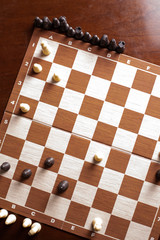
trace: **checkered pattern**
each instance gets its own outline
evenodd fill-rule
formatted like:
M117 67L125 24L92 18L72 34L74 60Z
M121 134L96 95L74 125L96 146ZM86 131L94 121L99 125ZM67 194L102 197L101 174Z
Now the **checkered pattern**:
M82 50L63 45L55 41L48 40L52 50L50 56L44 56L41 52L41 48L40 44L43 38L40 38L36 48L27 74L20 92L19 99L14 110L14 113L43 123L70 132L86 137L105 144L110 145L149 158L158 159L156 145L159 144L160 122L160 115L159 111L160 97L157 89L160 84L159 76L136 68L127 64L122 63L109 60ZM26 101L31 107L31 111L24 115L19 110L19 104ZM32 67L35 62L40 63L44 70L39 74L33 73ZM62 80L58 83L52 83L52 77L54 73L59 75Z
M11 165L11 170L6 173L2 173L0 178L4 186L4 190L0 194L0 196L13 203L33 209L41 212L56 219L76 225L86 229L91 230L91 223L94 217L98 216L102 218L104 222L100 234L107 235L120 239L131 239L135 228L137 232L137 238L141 239L142 235L142 230L146 229L145 234L145 240L149 236L154 219L156 213L160 203L160 183L155 181L155 173L160 167L159 163L153 162L146 158L136 155L127 153L101 143L81 137L69 132L53 127L38 123L22 116L17 116L12 114L6 133L6 137L2 146L0 162L8 161ZM57 186L61 180L66 180L70 183L67 191L61 194L57 193ZM96 151L100 151L104 157L103 161L99 164L95 164L93 160L93 156ZM55 158L55 164L47 170L44 165L45 159L51 156ZM22 180L21 176L22 171L27 168L31 168L32 174L30 178ZM20 135L17 131L18 137L15 136L15 127L18 121L20 127L25 126L28 133L24 132ZM13 151L12 145L18 142L16 151ZM39 137L39 132L43 132L43 138ZM119 231L121 226L123 230Z
M18 205L33 209L64 223L60 228L65 229L68 223L81 229L76 234L80 235L83 230L92 231L91 224L93 218L97 216L103 218L103 226L99 234L117 239L135 240L135 236L139 240L149 238L160 201L160 183L155 180L155 173L160 167L159 162L150 161L150 159L157 160L160 146L160 115L159 111L160 95L157 89L160 84L160 78L154 74L136 68L127 64L110 60L82 50L70 47L47 39L52 49L50 56L42 56L40 44L43 38L39 38L35 51L13 112L10 118L0 155L0 164L5 161L11 162L11 169L6 173L1 172L0 180L4 187L0 193L0 197ZM61 180L66 180L70 183L68 190L60 195L57 191L57 186ZM19 112L19 105L22 101L31 105L31 110L25 114ZM44 164L45 158L53 156L56 163L50 168L45 168ZM32 67L35 62L40 63L44 70L39 74L33 74ZM96 152L101 152L103 156L103 161L96 165L92 158ZM22 180L21 173L26 168L31 168L32 176L28 179ZM55 72L62 80L56 84L52 82L52 77Z

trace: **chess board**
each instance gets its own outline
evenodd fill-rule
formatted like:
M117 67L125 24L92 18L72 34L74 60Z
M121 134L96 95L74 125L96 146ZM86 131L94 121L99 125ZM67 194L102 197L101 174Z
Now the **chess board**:
M65 36L57 33L39 29L35 29L18 75L0 126L0 164L8 162L12 165L8 172L0 172L0 207L35 220L89 239L100 240L136 240L158 240L160 232L160 182L156 181L155 175L160 166L159 158L160 140L160 67L125 55L120 55L114 52L108 52L104 49ZM103 228L98 232L93 232L91 222L96 217L103 218ZM43 56L40 44L45 38L52 50L50 56ZM61 180L68 180L69 188L61 194L57 192L57 186ZM48 170L44 166L44 162L47 157L54 157L56 163ZM25 180L21 178L22 171L29 167L32 171L31 177ZM20 110L19 106L21 102L30 104L30 111L24 114ZM40 63L44 69L38 74L33 73L32 68L34 63ZM98 152L102 153L104 159L97 165L93 160L93 156ZM60 76L61 81L57 83L52 83L52 77L54 73Z

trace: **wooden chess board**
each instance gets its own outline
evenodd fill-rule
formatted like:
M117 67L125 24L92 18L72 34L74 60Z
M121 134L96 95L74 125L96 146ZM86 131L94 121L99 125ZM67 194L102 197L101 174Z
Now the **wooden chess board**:
M0 207L54 227L91 239L100 240L110 239L141 240L157 240L160 233L160 183L155 178L156 171L160 168L159 158L160 144L160 67L125 55L119 55L113 52L108 52L104 49L53 32L35 29L18 75L0 126L0 164L6 161L12 165L8 172L0 172ZM103 218L103 226L101 232L93 232L91 225L93 218L97 216ZM40 42L45 39L53 50L49 56L42 56ZM61 180L68 180L69 188L62 194L57 193L57 186ZM54 157L56 163L49 169L44 169L44 162L47 157ZM29 112L24 114L18 109L21 102L28 103L31 108ZM29 168L33 171L31 177L25 180L21 179L22 170ZM100 164L93 163L93 155L98 152L102 153L104 157ZM41 64L43 68L42 72L38 74L33 73L32 67L35 62ZM52 82L53 73L60 75L61 81L57 83Z

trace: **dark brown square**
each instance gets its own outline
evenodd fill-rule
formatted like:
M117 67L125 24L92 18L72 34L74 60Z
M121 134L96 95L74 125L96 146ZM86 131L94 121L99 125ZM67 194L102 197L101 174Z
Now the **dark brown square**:
M24 143L24 140L21 139L7 134L4 141L1 151L1 153L2 153L11 157L19 159Z
M86 183L97 187L99 183L103 170L103 167L87 162L84 162L84 164L80 175L79 180Z
M26 204L27 207L37 210L41 212L44 212L48 202L50 194L44 191L42 191L38 189L32 187L29 194Z
M90 77L90 75L74 70L72 70L66 87L72 90L77 91L83 93L85 93Z
M76 50L72 48L60 45L59 44L58 51L57 49L56 55L54 59L54 62L58 64L63 65L67 67L70 67L71 69L72 66L77 53L77 50Z
M159 185L160 185L160 181L156 180L156 173L159 169L160 171L160 164L155 162L151 162L147 175L145 181L147 181L151 183L153 183Z
M129 160L130 156L130 154L114 149L111 149L106 165L106 167L119 172L124 173L125 173Z
M137 90L145 92L150 94L152 91L152 90L156 77L157 76L150 73L139 70L137 70L137 72L135 76L134 82L133 83L132 88L137 89Z
M58 175L54 186L53 191L52 193L68 199L71 199L72 197L73 192L75 188L76 183L77 181L73 179L69 178L65 176L65 177L62 175ZM61 181L62 181L64 180L68 181L69 185L68 189L65 192L61 193L58 192L58 186Z
M92 207L108 213L111 213L117 196L117 194L104 190L103 190L99 188L97 191Z
M93 138L93 140L109 145L112 145L113 140L116 132L117 128L113 126L100 122L98 122Z
M87 117L97 120L98 120L100 113L103 103L103 101L93 98L94 97L85 96L80 110L80 114Z
M106 99L106 101L119 105L123 107L124 107L129 93L129 88L119 85L115 83L111 83Z
M1 184L0 193L0 197L5 198L7 194L11 181L11 180L7 178L2 176L1 174L0 176L0 186Z
M68 154L75 157L82 159L84 159L86 155L90 141L86 139L73 135L72 135L69 142L66 152L66 154Z
M132 221L136 222L140 224L145 225L149 227L151 227L157 210L157 208L140 202L138 202L136 207L135 212L133 216Z
M110 60L99 57L98 58L93 72L93 76L94 75L101 78L109 80L113 79L112 78L112 76L114 72L116 66L116 62L110 61Z
M52 63L49 62L45 60L43 60L39 58L34 57L31 64L30 68L28 72L28 75L35 78L39 78L38 79L46 81L47 77L49 73L50 69ZM41 65L42 67L42 71L39 73L35 73L33 70L33 66L36 62L37 63Z
M28 98L24 96L20 96L15 109L14 113L18 115L32 119L33 119L33 117L35 113L38 103L39 102L33 99ZM20 104L23 103L29 104L30 108L29 112L25 113L23 113L20 109Z
M13 179L17 181L22 182L28 185L32 185L33 179L34 178L37 167L28 163L21 161L19 161L16 168L13 178ZM23 179L22 176L22 172L26 169L30 169L32 171L32 175L27 179Z
M50 127L41 124L36 122L32 122L29 132L27 136L27 140L33 142L37 144L44 145L45 145L49 134L50 128Z
M64 110L59 108L56 115L54 122L53 121L53 126L64 130L67 131L72 132L72 130L76 120L77 114Z
M149 116L155 117L160 119L160 106L159 108L160 104L160 98L153 96L151 96L146 110L146 114L151 115Z
M136 133L138 133L140 128L143 117L143 114L136 112L126 109L125 108L119 125L120 128Z
M46 158L51 157L55 158L54 159L54 165L51 167L46 169L57 173L58 173L60 165L61 165L62 157L63 159L63 154L59 152L46 148L45 148L43 152L42 157L40 161L39 167L44 168L45 168L44 161L45 163Z
M71 202L70 206L68 210L67 215L65 220L72 223L82 226L84 226L90 209L89 207L79 204L75 202Z
M111 215L107 228L105 234L122 240L125 239L126 234L130 223L130 221L126 220L116 216L112 215Z
M48 83L46 81L46 83L41 96L40 101L45 103L48 104L58 107L64 90L65 89L54 84Z
M120 189L119 194L132 199L137 200L138 200L139 195L143 184L143 181L129 176L125 175Z
M134 145L133 153L146 157L151 159L156 145L156 141L139 135L138 136L136 140L135 147Z

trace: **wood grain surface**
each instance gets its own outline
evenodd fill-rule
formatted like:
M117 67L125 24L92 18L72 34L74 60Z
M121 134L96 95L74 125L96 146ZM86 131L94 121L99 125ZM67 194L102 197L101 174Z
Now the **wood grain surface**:
M23 58L27 48L33 29L33 19L37 16L43 18L43 16L47 16L51 19L62 15L66 16L69 23L72 27L81 26L84 31L89 31L92 35L96 34L100 36L105 33L108 34L109 38L114 38L118 41L123 39L126 43L126 49L125 54L145 60L160 65L160 60L159 56L160 50L160 30L159 26L160 18L160 1L158 0L101 0L60 0L49 0L45 1L39 0L21 0L0 0L0 78L0 119L1 119L10 94L21 64ZM19 216L17 222L11 226L6 227L3 220L0 220L0 239L4 240L15 239L30 239L27 236L27 230L23 230L21 227L23 217ZM41 233L32 238L37 240L62 239L69 240L73 239L77 240L82 238L52 228L44 225L43 224Z

